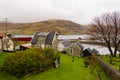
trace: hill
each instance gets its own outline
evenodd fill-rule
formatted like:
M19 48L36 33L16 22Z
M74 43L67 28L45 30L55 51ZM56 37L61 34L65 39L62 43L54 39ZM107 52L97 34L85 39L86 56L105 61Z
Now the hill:
M81 25L71 21L67 20L53 19L51 20L43 21L39 22L29 23L8 23L7 26L7 31L11 33L15 33L19 34L23 33L21 34L31 34L39 31L42 32L56 31L61 34L81 34L86 32L85 26L84 28L82 25ZM0 32L5 32L6 30L6 24L2 22L0 24Z

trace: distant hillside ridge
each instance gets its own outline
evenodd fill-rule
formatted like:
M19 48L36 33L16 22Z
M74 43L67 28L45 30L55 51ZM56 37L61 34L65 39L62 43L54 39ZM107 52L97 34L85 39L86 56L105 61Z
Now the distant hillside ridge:
M85 30L84 26L81 25L71 21L67 20L56 19L53 19L44 21L39 22L27 23L8 23L7 26L7 32L11 33L20 34L32 34L36 32L46 32L55 31L61 34L81 34L85 32ZM6 30L6 24L2 22L0 22L0 32L5 32Z

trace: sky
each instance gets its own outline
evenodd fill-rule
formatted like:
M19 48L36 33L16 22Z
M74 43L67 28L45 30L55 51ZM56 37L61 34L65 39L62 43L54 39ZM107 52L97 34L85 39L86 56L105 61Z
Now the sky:
M6 17L9 22L23 23L30 22L37 22L46 20L55 19L61 19L70 20L80 24L87 24L91 23L93 18L101 15L105 13L117 11L120 11L120 0L0 0L0 21L4 21Z

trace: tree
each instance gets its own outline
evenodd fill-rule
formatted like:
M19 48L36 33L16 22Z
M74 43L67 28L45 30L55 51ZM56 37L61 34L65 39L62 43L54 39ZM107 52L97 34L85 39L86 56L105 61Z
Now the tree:
M92 30L92 36L93 36L105 44L110 52L110 53L112 57L116 57L116 54L120 44L120 12L113 12L111 13L107 13L101 16L97 17L93 19L93 22L91 26L93 27ZM113 46L113 50L112 48Z

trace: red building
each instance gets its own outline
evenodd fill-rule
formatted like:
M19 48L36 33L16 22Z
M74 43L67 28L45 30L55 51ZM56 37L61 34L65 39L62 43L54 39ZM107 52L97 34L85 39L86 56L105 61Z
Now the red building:
M19 41L30 42L32 39L33 35L9 35L12 40L15 41Z

